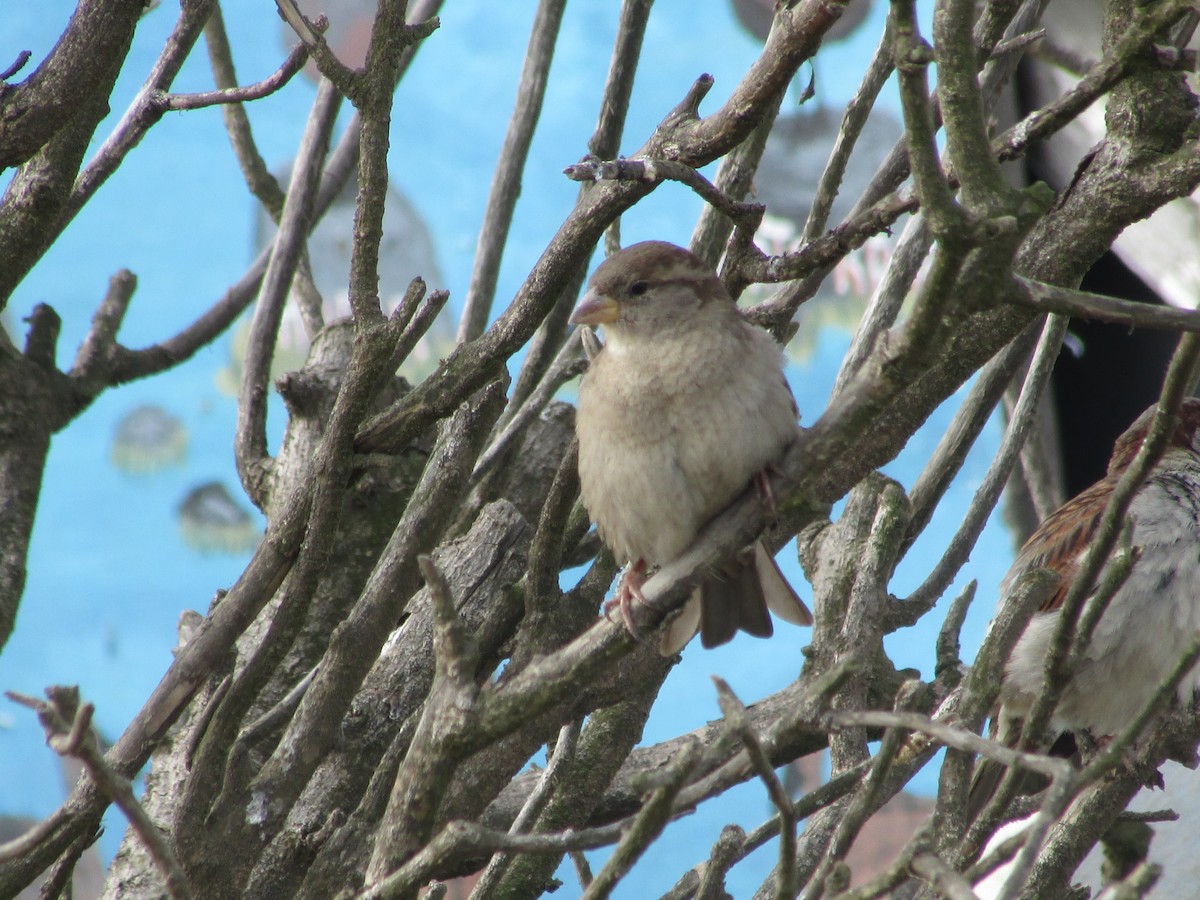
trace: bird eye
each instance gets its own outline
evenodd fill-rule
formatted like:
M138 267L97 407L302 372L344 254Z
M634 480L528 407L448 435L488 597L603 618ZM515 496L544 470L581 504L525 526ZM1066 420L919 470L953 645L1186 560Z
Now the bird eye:
M648 284L644 281L635 281L629 288L630 295L635 296L640 296L645 294L648 289Z

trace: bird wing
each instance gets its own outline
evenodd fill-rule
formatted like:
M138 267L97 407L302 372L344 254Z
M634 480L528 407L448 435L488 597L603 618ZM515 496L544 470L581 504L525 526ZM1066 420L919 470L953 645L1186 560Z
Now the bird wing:
M1083 549L1089 545L1097 530L1102 512L1112 493L1116 480L1106 477L1079 494L1046 518L1024 544L1011 571L1018 573L1035 568L1044 568L1058 573L1062 578L1058 588L1043 604L1038 612L1047 612L1060 608L1078 571Z

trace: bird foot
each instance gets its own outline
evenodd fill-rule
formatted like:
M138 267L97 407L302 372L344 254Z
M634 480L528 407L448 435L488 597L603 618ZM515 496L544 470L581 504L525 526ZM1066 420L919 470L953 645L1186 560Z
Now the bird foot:
M784 474L776 463L770 462L755 474L752 480L756 492L765 506L769 519L775 519L777 514L777 506L774 491L771 485L771 476L783 477Z
M1118 771L1124 772L1135 777L1140 784L1148 788L1165 789L1165 784L1162 774L1158 767L1143 759L1138 752L1136 746L1125 750L1117 767ZM1088 748L1086 759L1093 759L1096 753L1107 748L1111 740L1108 736L1088 740L1093 745Z
M1122 763L1122 767L1131 773L1141 785L1148 788L1161 790L1165 789L1165 782L1162 774L1158 767L1153 765L1138 756L1126 755Z
M639 560L626 568L622 574L613 597L604 603L603 611L605 618L611 622L614 609L619 613L620 619L630 634L636 637L638 632L632 613L633 602L644 603L645 599L642 593L642 587L647 579L646 572L646 564L644 560Z

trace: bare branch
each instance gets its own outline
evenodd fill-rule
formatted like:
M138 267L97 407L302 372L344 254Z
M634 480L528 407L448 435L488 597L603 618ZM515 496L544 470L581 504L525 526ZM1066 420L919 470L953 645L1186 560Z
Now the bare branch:
M301 11L294 0L276 0L279 14L292 29L315 61L323 76L337 87L342 94L356 101L359 96L354 71L342 63L326 42L324 34L328 27L328 20L323 14L314 21L310 21Z
M894 69L891 34L885 29L857 92L849 103L828 161L817 185L812 206L802 232L803 241L808 242L816 240L826 229L832 206L842 183L851 154L882 88Z
M195 0L182 4L179 17L143 88L108 137L76 180L67 203L65 214L56 225L60 231L119 167L132 149L138 145L149 129L161 119L165 109L154 109L147 100L155 92L169 89L200 34L216 0Z
M241 104L235 103L222 106L222 117L234 151L248 188L260 201L276 224L282 211L285 194L268 168L255 143L247 113ZM219 3L214 9L204 31L210 64L217 87L223 90L233 90L239 86L221 9Z
M272 756L256 776L254 790L275 799L280 817L298 796L322 757L337 739L340 715L357 691L407 601L419 586L416 556L433 550L465 485L473 460L503 401L503 386L499 381L461 409L446 426L408 506L352 612L333 635L323 663Z
M1067 323L1064 317L1052 317L1046 322L1031 365L1023 385L1018 405L998 452L946 552L919 588L910 595L899 612L903 622L910 623L934 605L968 556L999 497L1033 422L1041 395L1059 351Z
M1088 320L1100 321L1123 325L1129 328L1149 328L1191 332L1200 331L1200 313L1193 310L1182 310L1167 306L1125 300L1098 294L1051 285L1019 277L1018 282L1024 290L1016 292L1011 297L1016 301L1043 312L1052 312Z
M89 703L80 703L78 688L54 686L46 689L48 702L14 692L5 692L9 698L35 711L46 733L47 743L58 754L77 758L83 763L91 779L124 813L153 858L165 881L168 894L175 900L189 900L193 894L174 851L134 795L130 781L119 774L104 759L91 723L95 707Z
M235 442L235 458L242 485L253 502L262 509L267 505L266 473L269 467L266 436L267 386L279 326L304 239L309 229L320 172L341 98L330 82L323 82L318 92L293 171L292 178L251 326L243 367L238 406L238 424Z
M834 711L827 714L831 724L843 726L879 726L905 729L925 734L944 745L999 761L1007 766L1028 769L1054 780L1075 782L1075 772L1068 761L1040 754L1017 750L981 737L973 732L949 723L936 720L918 713L902 711Z
M302 69L308 57L308 50L302 45L296 45L276 72L259 82L242 87L190 94L150 94L148 102L153 105L163 105L166 110L190 110L215 105L252 101L271 95L287 84L294 75Z
M612 890L667 824L675 797L679 793L699 756L699 747L693 744L686 747L663 774L660 785L655 789L623 835L612 855L583 893L582 900L597 900L608 897Z
M15 859L28 852L50 835L63 823L67 816L65 807L61 807L48 817L41 820L21 835L0 845L0 861Z
M762 204L751 204L735 201L719 190L693 167L668 159L623 158L605 161L586 158L565 168L564 172L571 180L596 182L604 180L629 181L655 186L667 180L685 184L711 205L721 211L735 223L748 227L752 233L764 211Z
M31 51L27 50L21 50L12 63L2 71L0 71L0 82L6 81L22 69L31 57Z
M94 314L89 332L81 345L69 374L72 378L84 383L84 389L97 393L106 385L104 381L116 350L116 338L137 286L137 280L133 273L123 269L116 273L110 280L108 292Z
M935 123L929 96L926 73L928 65L934 61L933 51L918 33L914 3L902 3L891 6L889 25L895 46L894 55L900 86L907 135L908 155L918 193L934 234L943 239L950 237L958 230L959 237L970 223L965 211L954 202L950 186L942 169L935 141Z
M1033 143L1044 139L1075 119L1081 112L1106 93L1126 74L1142 52L1166 26L1177 20L1188 6L1186 2L1171 2L1149 8L1136 8L1134 15L1100 62L1094 66L1082 77L1077 85L1061 97L1012 126L994 142L994 149L1000 161L1018 158Z
M622 136L652 0L623 0L613 51L601 101L596 128L588 142L589 151L599 158L611 158L617 154ZM565 280L556 300L537 327L513 389L512 400L514 407L522 404L542 379L551 359L558 353L566 338L569 314L586 274L586 257ZM605 230L606 253L619 246L619 218L614 217ZM590 191L591 186L586 184L580 187L578 202Z
M493 438L477 464L471 476L474 483L480 481L502 460L524 434L529 425L542 411L561 387L586 369L587 361L584 354L582 340L571 339L566 342L533 393L515 411L509 414L500 432Z
M541 109L566 0L543 0L538 5L519 82L518 94L496 166L482 225L479 232L474 262L458 336L459 343L474 340L484 331L491 311L502 255L521 185L522 174Z
M0 132L0 169L18 166L30 159L41 148L81 109L80 97L106 98L124 55L122 48L127 46L142 11L142 0L128 0L117 4L92 0L79 3L56 46L21 85L5 87L0 103L5 126ZM22 51L0 78L4 82L22 68L30 57L29 51Z
M510 836L529 831L554 790L564 764L574 755L582 723L577 721L566 725L561 729L552 753L534 791L529 796L509 831ZM490 861L472 890L471 900L486 900L497 887L510 859L507 854L496 854Z
M772 803L778 811L780 830L780 845L777 871L781 874L776 885L776 896L781 899L794 897L796 893L795 867L796 851L796 821L791 803L783 786L765 754L757 736L746 720L744 706L724 679L714 676L720 704L729 728L738 735L759 778L763 781Z

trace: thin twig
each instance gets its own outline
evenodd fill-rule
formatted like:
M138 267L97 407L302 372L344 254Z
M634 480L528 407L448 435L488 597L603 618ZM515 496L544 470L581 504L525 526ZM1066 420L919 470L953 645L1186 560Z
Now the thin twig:
M410 283L401 302L391 314L390 319L397 323L404 323L402 332L391 355L389 366L392 371L398 369L406 360L421 339L428 331L448 301L450 293L444 289L434 290L422 299L426 287L423 279L414 278Z
M249 117L241 104L227 104L222 107L222 116L226 131L248 188L264 207L274 223L278 224L285 197L284 191L270 171L254 139ZM216 4L204 30L205 42L216 87L225 90L236 89L239 83L220 5Z
M419 554L416 561L429 589L434 621L433 644L435 675L408 752L399 767L382 820L379 824L367 871L367 883L382 880L387 874L410 859L433 836L437 809L463 754L461 736L471 728L479 688L474 679L479 650L477 642L458 615L450 586L430 554Z
M626 831L609 859L583 893L582 900L601 900L608 897L617 884L660 833L669 820L674 800L692 771L700 755L700 746L694 742L686 746L672 762L665 773L662 783L653 791Z
M324 77L338 87L342 94L356 101L360 98L355 72L343 63L329 46L324 35L329 23L324 15L310 21L299 8L294 0L275 0L280 16L291 28L309 52Z
M268 462L266 432L267 400L270 365L284 308L303 242L309 229L322 164L342 98L330 81L323 81L318 91L292 174L292 179L251 325L239 393L235 456L239 477L249 497L261 509L267 505L265 477Z
M60 807L49 816L41 820L19 836L0 845L0 862L18 858L40 843L66 820L68 813L66 807Z
M935 139L936 127L927 81L927 68L934 60L933 51L919 33L915 12L915 2L896 2L889 9L889 26L894 44L894 56L905 123L909 160L917 193L932 230L938 238L944 240L955 235L962 237L969 222L966 211L955 203L951 187L942 168Z
M295 709L314 678L318 667L314 666L297 682L289 692L268 710L252 722L245 726L238 735L237 742L245 744L253 741L283 722Z
M653 185L668 181L675 181L686 185L712 206L722 212L736 224L756 227L765 209L761 204L736 201L720 190L693 167L674 160L643 158L632 159L598 160L586 158L562 170L573 181L599 181L603 180L630 181Z
M971 605L976 595L977 584L976 580L971 580L953 601L939 632L936 644L936 653L935 676L960 664L960 633Z
M1078 784L1073 776L1059 780L1052 779L1039 810L1032 816L1024 834L1025 840L1012 863L1005 881L997 895L996 900L1012 900L1017 897L1025 884L1042 849L1048 831L1059 818L1070 803Z
M974 6L963 2L940 3L933 15L932 34L937 65L937 93L946 136L946 156L960 182L959 196L964 207L985 220L1011 214L1016 208L1012 202L1016 192L1006 182L992 151L988 121L979 76L979 55L974 39L977 12ZM919 186L922 166L918 153L923 151L922 142L910 142L910 159ZM928 192L920 187L920 192L940 241L944 239L937 224L942 215L931 207ZM1012 56L1002 60L1001 64L1012 66Z
M582 723L578 720L563 726L559 733L553 752L534 789L526 800L509 830L511 836L529 831L557 785L562 768L573 759ZM472 890L469 900L486 900L498 885L512 856L501 853L493 856Z
M1033 57L1078 78L1086 74L1088 70L1095 66L1097 61L1078 52L1073 48L1069 48L1063 44L1048 37L1039 43L1032 54Z
M872 814L876 813L886 799L884 792L888 774L905 746L905 732L898 728L890 728L885 732L875 756L867 760L869 767L857 791L850 798L839 821L834 824L825 855L811 877L805 896L820 897L830 886L830 880L843 864L855 840ZM916 695L914 688L902 689L896 700L896 708L901 708Z
M707 861L702 864L703 873L699 877L694 868L684 875L685 880L690 876L689 882L698 881L693 900L723 900L727 895L724 888L725 875L738 858L738 852L745 844L746 834L740 826L730 824L724 826L717 840L713 845ZM664 896L663 900L669 900L681 890L687 890L687 884L682 878L673 890Z
M168 91L202 32L214 4L210 2L181 3L179 17L143 87L107 138L75 181L64 214L56 224L57 229L62 230L93 196L96 191L120 166L145 135L161 118L166 108L157 110L148 101L153 92Z
M1050 430L1045 425L1045 417L1048 412L1048 406L1043 404L1039 426L1032 429L1019 454L1019 477L1028 495L1036 522L1042 522L1065 502L1058 454L1051 453L1047 445ZM1010 391L1005 393L1003 404L1007 417L1011 416L1015 401L1014 394ZM1017 529L1018 539L1028 536Z
M1053 780L1074 779L1075 771L1067 760L1050 757L1043 754L1016 750L994 741L986 739L964 728L917 713L906 711L845 711L833 710L826 714L830 723L836 726L875 726L905 729L922 733L947 746L992 759L1010 767L1019 767L1039 773Z
M834 396L842 393L875 349L882 336L894 325L912 285L932 245L933 238L923 215L919 212L907 221L889 259L882 278L872 294L867 307L857 326L852 342L840 365L833 390Z
M1137 302L1053 285L1017 276L1016 281L1024 289L1010 293L1010 299L1040 311L1054 312L1088 320L1114 323L1130 328L1147 328L1189 332L1200 331L1200 312L1173 308L1169 306Z
M923 582L896 610L904 623L912 623L932 607L968 557L1001 493L1034 420L1040 398L1060 349L1067 322L1067 318L1055 316L1047 320L1021 391L1016 410L995 457L974 497L962 522L940 560Z
M729 728L738 735L758 776L766 787L769 796L778 813L780 828L780 843L777 870L780 874L776 886L776 896L781 900L794 897L796 892L796 821L791 802L774 768L770 763L755 732L746 719L744 704L739 700L727 682L718 676L713 677L718 694L719 704Z
M530 423L540 414L560 387L586 369L587 364L581 340L568 339L534 391L504 423L502 428L479 458L471 477L472 483L477 483L505 458L517 440L523 436Z
M1077 118L1089 106L1105 94L1125 76L1136 60L1140 60L1145 49L1165 27L1175 21L1188 6L1185 2L1169 2L1146 7L1136 6L1132 18L1101 60L1087 71L1076 85L1054 101L1028 115L993 141L993 148L1000 162L1020 157L1030 145L1043 140Z
M992 59L1011 53L1024 50L1034 45L1040 45L1046 37L1046 28L1039 28L1034 30L1022 33L1001 41L995 47L992 54Z
M137 286L137 277L128 270L122 269L111 277L107 293L94 314L89 332L80 346L69 375L73 378L85 383L102 381L108 376L117 344L117 336ZM91 389L99 391L99 384Z
M485 828L473 822L455 821L449 823L411 859L387 877L358 894L353 900L380 900L384 898L401 896L426 882L451 859L475 859L498 852L559 855L565 852L595 849L615 843L629 824L627 819L618 823L586 830L549 833L511 834L507 832Z
M714 181L715 188L722 194L733 200L743 199L751 193L755 174L760 163L783 100L782 96L764 108L762 120L751 135L722 159ZM754 235L746 221L739 226L715 206L705 203L687 246L693 253L716 269L721 259L722 253L726 253L725 268L729 269L732 256L736 255L737 282L742 282L740 255L727 251L726 245L736 226L747 244L751 243ZM736 299L738 287L726 279L726 287Z
M6 81L22 69L31 57L31 51L27 50L22 50L17 55L13 62L0 73L0 82Z
M814 241L825 231L833 204L845 175L850 156L883 86L893 71L892 37L886 27L857 91L848 104L828 161L818 182L812 206L802 232L804 242Z
M967 869L964 875L970 883L975 884L1011 861L1026 841L1027 836L1026 829L1021 830L1007 837L993 848L987 855Z
M856 789L869 769L871 761L867 760L857 766L831 778L828 782L809 792L791 804L793 818L797 822L805 820L816 813L833 805ZM728 849L729 858L726 870L779 835L782 820L777 813L744 836L742 843ZM685 885L694 881L686 872L674 888L664 896L663 900L680 900L693 894ZM707 879L707 867L712 861L711 855L709 861L701 863L689 871L698 880ZM677 809L689 809L693 804L677 803ZM726 850L722 849L722 864Z
M528 572L526 576L525 615L531 619L542 614L561 597L558 578L563 562L563 553L568 532L567 526L579 495L578 458L578 445L573 441L566 449L548 491L540 513L535 534L530 547Z
M477 338L485 329L492 307L503 252L508 242L508 234L520 190L522 175L539 118L566 0L541 0L537 8L519 82L518 93L496 166L478 238L473 266L458 335L458 342L463 343Z
M95 707L90 703L80 703L78 687L53 686L46 689L47 701L10 691L5 693L10 699L35 711L46 733L47 743L57 754L80 759L93 783L112 799L125 815L162 875L169 895L177 900L189 900L193 895L180 863L163 833L151 819L134 795L130 781L119 774L107 763L99 749L99 742L91 726Z
M1123 822L1152 824L1157 823L1180 821L1180 814L1172 809L1158 809L1160 810L1138 811L1128 810L1120 814L1118 821Z
M581 850L575 849L568 850L568 855L571 860L581 887L585 889L589 886L594 878L588 859Z
M960 470L968 454L991 417L1012 379L1024 366L1044 327L1035 322L1028 327L1002 351L980 370L966 398L956 412L954 418L910 491L912 514L909 541L914 541L925 528L949 486Z
M276 92L289 82L292 77L302 69L308 58L308 49L301 44L294 47L276 72L259 82L241 87L186 94L164 93L152 93L148 98L148 102L156 107L160 105L166 110L193 110L215 105L246 102L260 99Z
M597 126L588 143L590 153L597 158L611 158L617 155L622 137L652 0L623 0L613 51L600 104ZM566 339L569 313L583 284L593 246L588 241L586 254L565 275L558 295L544 313L528 346L526 355L512 392L512 405L519 406L540 381L551 359L556 356ZM619 211L605 218L604 237L609 253L614 245L619 246ZM586 184L581 187L576 201L577 207L594 201L594 185Z

